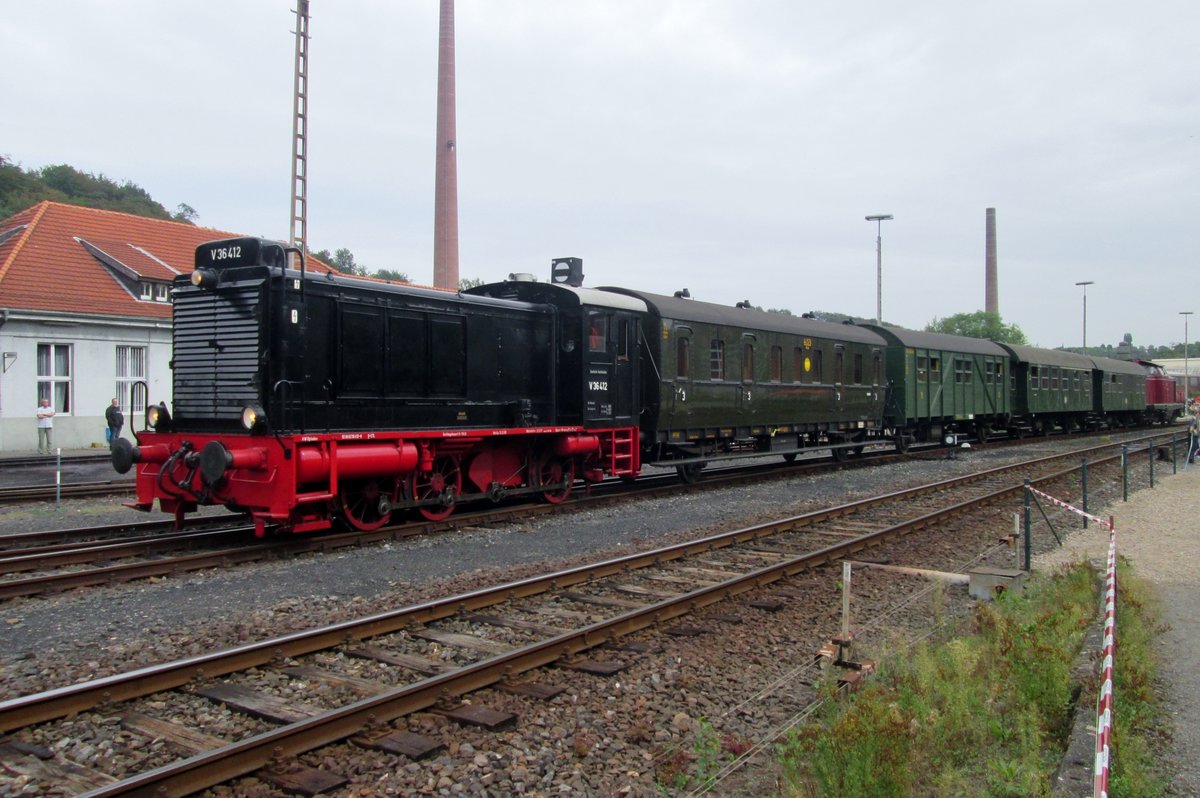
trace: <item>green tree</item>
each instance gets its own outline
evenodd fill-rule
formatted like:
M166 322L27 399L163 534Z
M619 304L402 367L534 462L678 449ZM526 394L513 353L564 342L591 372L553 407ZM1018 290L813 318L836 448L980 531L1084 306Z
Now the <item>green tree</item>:
M485 281L481 278L461 278L459 284L459 290L464 291L471 288L484 285Z
M398 270L386 269L380 269L375 271L372 276L388 280L407 283L411 281L410 277L404 272Z
M51 165L35 170L24 170L7 156L0 156L0 218L5 218L37 203L45 200L122 212L153 218L191 222L191 218L177 214L173 216L143 189L130 181L120 184L104 176L82 172L66 164ZM180 204L180 211L186 208L195 213L188 205Z
M180 203L177 207L177 212L172 215L172 220L193 224L198 216L198 212L191 206L185 203Z
M942 318L936 318L925 326L925 331L943 333L978 338L1019 345L1026 345L1028 341L1022 330L1016 324L1004 324L999 314L981 311L970 313L961 313Z

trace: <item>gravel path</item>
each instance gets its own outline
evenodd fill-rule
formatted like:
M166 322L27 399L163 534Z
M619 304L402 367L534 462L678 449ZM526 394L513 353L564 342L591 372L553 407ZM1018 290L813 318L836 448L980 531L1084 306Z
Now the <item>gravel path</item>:
M1164 653L1163 690L1166 709L1174 723L1173 743L1164 758L1176 775L1171 787L1171 795L1200 797L1200 665L1200 525L1197 519L1197 496L1200 489L1200 466L1193 466L1177 475L1162 477L1154 489L1132 494L1128 503L1119 503L1110 509L1115 521L1118 554L1129 559L1140 577L1152 583L1158 592L1167 629L1158 648ZM1035 558L1035 566L1041 568L1085 558L1103 563L1107 557L1108 535L1101 527L1092 524L1088 530L1079 529L1067 538L1062 549ZM1117 609L1117 644L1120 644L1120 605ZM1120 712L1120 693L1114 697Z

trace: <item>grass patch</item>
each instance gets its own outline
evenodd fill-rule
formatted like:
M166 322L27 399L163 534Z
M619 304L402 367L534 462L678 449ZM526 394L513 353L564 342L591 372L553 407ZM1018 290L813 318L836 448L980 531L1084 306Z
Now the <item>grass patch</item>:
M1029 581L1023 596L1006 595L994 603L980 604L960 636L882 659L879 675L848 700L826 701L814 722L790 734L777 753L783 775L784 796L1048 796L1070 731L1073 693L1071 669L1085 630L1097 618L1098 575L1084 563ZM1153 641L1158 633L1147 591L1122 563L1118 578L1118 641L1113 796L1153 796L1162 794L1163 779L1154 770L1152 734L1162 721L1154 702ZM1094 693L1081 697L1081 711L1092 712ZM823 687L832 697L833 683Z

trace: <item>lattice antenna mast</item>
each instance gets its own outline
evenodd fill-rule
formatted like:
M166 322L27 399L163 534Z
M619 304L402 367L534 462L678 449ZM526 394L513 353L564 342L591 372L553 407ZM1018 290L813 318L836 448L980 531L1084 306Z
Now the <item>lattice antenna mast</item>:
M307 253L307 157L309 6L308 0L297 0L295 40L295 63L293 141L293 164L290 243Z

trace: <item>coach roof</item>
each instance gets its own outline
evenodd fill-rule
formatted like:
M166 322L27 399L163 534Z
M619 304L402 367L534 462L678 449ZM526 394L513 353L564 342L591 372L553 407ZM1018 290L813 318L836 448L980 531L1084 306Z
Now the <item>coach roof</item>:
M1009 344L1000 344L1005 348L1011 351L1017 360L1036 365L1045 365L1090 371L1094 368L1093 359L1076 353L1060 350L1051 350L1034 347Z
M602 287L601 291L625 295L643 300L661 318L682 322L695 322L735 328L800 335L830 340L860 342L876 346L884 345L884 340L874 332L852 324L840 324L779 313L771 313L751 308L735 307L614 287Z
M991 341L984 339L930 332L912 330L900 327L866 324L862 326L876 331L892 344L906 347L973 354L991 355L1008 358L1009 354L1003 347Z

